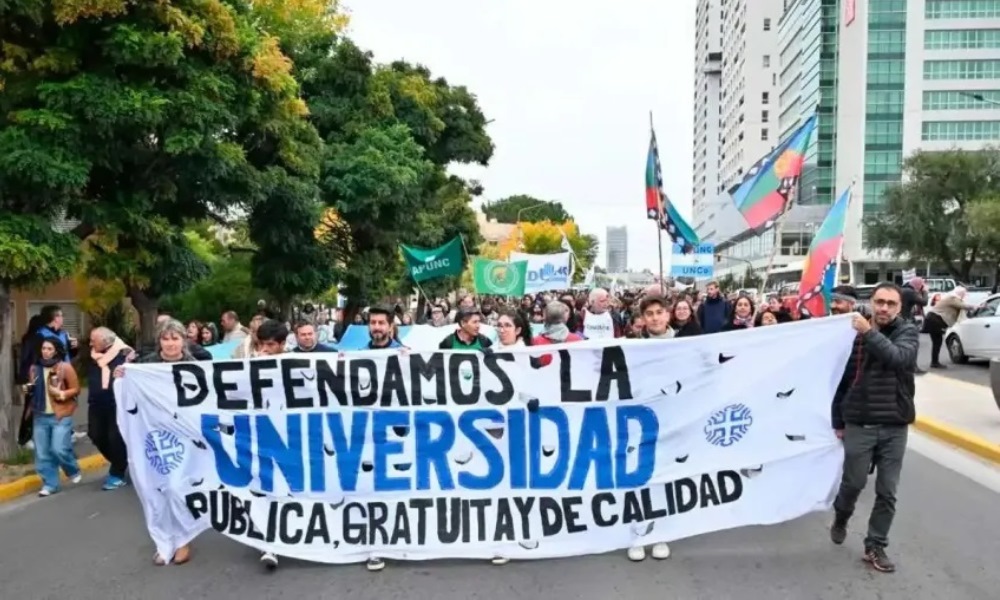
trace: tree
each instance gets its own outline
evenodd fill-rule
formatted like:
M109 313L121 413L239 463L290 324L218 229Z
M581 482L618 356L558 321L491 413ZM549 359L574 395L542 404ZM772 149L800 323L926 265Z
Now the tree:
M514 224L520 222L528 222L532 223L546 221L561 223L572 220L572 216L566 211L560 202L544 201L528 195L515 195L492 202L488 202L483 205L483 213L490 219L494 219L499 222Z
M929 261L944 264L951 274L962 281L969 281L973 264L985 256L996 257L996 247L989 245L990 238L983 234L982 228L971 228L973 215L987 216L993 198L1000 197L1000 151L992 149L972 151L917 152L905 160L903 182L886 190L880 210L871 212L866 225L868 249L888 251L912 262Z
M77 240L73 235L55 231L49 221L43 218L16 214L6 210L3 201L4 197L0 194L0 459L12 456L16 451L16 430L20 413L14 410L13 400L15 392L13 387L14 377L12 367L14 363L12 342L14 325L11 307L13 289L43 287L70 275L79 259Z
M545 221L536 223L521 222L505 242L501 244L496 256L488 256L492 258L507 259L511 251L516 250L531 254L548 254L564 252L562 245L563 233L568 240L575 256L574 282L583 281L587 272L596 259L598 239L591 235L581 234L574 222L556 223Z

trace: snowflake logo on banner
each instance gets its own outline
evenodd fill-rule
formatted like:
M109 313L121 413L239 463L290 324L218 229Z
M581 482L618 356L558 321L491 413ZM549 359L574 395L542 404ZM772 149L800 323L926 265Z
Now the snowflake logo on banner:
M185 453L185 447L176 434L165 430L153 430L148 433L145 439L145 455L151 467L161 475L167 475L180 466L184 459Z
M729 447L740 441L748 432L753 422L752 414L749 408L742 404L732 404L714 413L709 419L704 428L706 439L711 444L722 447Z

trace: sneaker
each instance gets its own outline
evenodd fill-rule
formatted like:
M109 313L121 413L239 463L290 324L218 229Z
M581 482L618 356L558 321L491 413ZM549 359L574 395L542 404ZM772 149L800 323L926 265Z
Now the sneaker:
M645 547L641 545L635 546L628 549L627 553L628 559L634 562L639 562L645 560L646 554Z
M659 560L664 560L669 558L671 554L670 546L666 543L658 543L653 545L651 552L652 558Z
M110 491L122 488L126 486L127 484L125 480L112 476L108 476L101 488L104 491Z
M82 472L79 472L74 475L68 478L72 484L78 484L82 481L83 477Z
M888 557L883 547L874 546L865 549L864 561L870 563L875 570L884 573L891 573L895 572L896 568L894 564Z
M271 571L275 570L278 566L278 557L274 553L270 552L265 552L261 554L260 561L265 567L267 570Z
M58 490L52 488L44 487L38 492L38 497L48 497L56 493Z
M367 570L373 572L377 572L383 570L386 566L384 562L381 558L373 557L367 561L366 566Z
M504 565L510 562L510 559L505 557L494 557L491 561L492 565L500 566Z
M939 363L933 363L929 366L933 369L941 369L943 370L948 368L945 364Z
M839 545L843 544L846 539L847 533L846 527L848 520L847 518L839 515L837 515L834 520L830 528L830 538L833 543Z

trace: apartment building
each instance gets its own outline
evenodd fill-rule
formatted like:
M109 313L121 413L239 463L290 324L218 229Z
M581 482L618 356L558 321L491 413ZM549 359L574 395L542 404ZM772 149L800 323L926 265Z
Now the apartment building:
M721 151L720 144L722 61L723 30L722 13L722 0L700 0L696 8L695 59L694 68L694 107L692 173L692 209L696 219L701 215L707 216L711 213L709 204L715 201L721 189L719 178L720 157Z

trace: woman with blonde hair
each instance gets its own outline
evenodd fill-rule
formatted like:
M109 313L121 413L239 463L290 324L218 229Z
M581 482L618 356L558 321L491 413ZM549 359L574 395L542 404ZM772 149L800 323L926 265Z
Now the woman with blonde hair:
M242 340L233 353L232 358L237 359L252 358L260 355L260 344L256 335L259 328L266 318L262 314L257 314L251 320L249 324L249 334Z
M931 338L931 368L943 369L947 368L939 360L945 332L965 316L965 311L973 309L976 307L966 303L967 290L963 286L958 286L938 300L925 317L924 328Z

